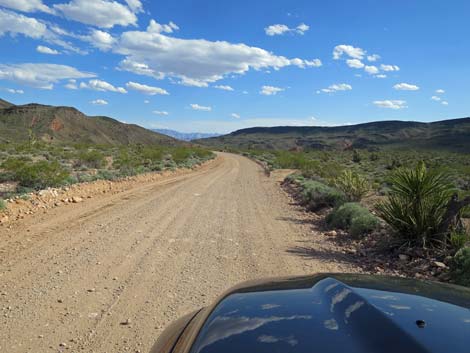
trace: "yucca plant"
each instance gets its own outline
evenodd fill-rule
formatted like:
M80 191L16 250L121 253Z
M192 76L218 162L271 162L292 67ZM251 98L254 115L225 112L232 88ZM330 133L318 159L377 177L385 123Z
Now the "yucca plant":
M335 186L346 194L349 202L358 202L367 194L370 189L370 185L368 180L364 177L350 170L344 170L341 175L334 180Z
M422 161L413 169L401 168L394 172L389 181L391 186L388 198L385 202L379 203L376 207L378 215L387 222L401 239L408 245L416 245L424 247L433 244L444 244L448 234L443 234L442 227L449 202L455 192L455 190L446 173L429 171Z

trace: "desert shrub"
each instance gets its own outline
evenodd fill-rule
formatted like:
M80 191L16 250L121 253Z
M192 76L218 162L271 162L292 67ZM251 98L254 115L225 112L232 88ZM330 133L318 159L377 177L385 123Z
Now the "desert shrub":
M4 200L0 198L0 211L5 210L7 208L7 204Z
M366 208L357 203L346 203L336 208L327 216L326 220L328 225L335 228L339 228L347 230L351 233L352 236L357 237L367 234L376 229L379 223L378 219Z
M94 150L90 150L92 151L83 151L78 154L78 158L77 163L78 166L85 166L89 168L93 168L98 169L103 167L105 162L105 160L104 156L101 152Z
M296 173L292 173L286 177L284 181L287 183L296 183L298 184L305 180L305 179L303 176L303 175Z
M360 163L362 159L362 157L360 153L356 150L353 151L352 161L355 163Z
M442 234L438 234L446 211L447 205L454 191L454 189L445 173L428 171L424 163L419 163L417 167L413 169L401 168L394 173L389 182L390 188L387 201L379 203L376 207L379 216L385 220L395 232L399 236L408 244L413 245L425 246L431 242L442 241Z
M454 255L453 260L451 266L451 270L450 272L453 280L458 284L466 286L470 286L470 247L463 247Z
M345 195L340 191L332 187L326 185L320 182L313 180L305 180L300 183L302 190L301 196L303 202L309 210L313 211L318 210L325 207L333 207L338 206L344 203L346 199Z
M69 172L56 161L48 161L28 162L18 159L9 159L1 166L10 174L12 179L19 182L20 186L29 188L38 189L49 187L58 186L64 184L69 176Z
M337 178L334 181L335 186L340 190L344 192L348 199L348 201L355 202L359 202L367 193L370 189L370 184L366 178L350 170L344 170L342 174Z
M171 155L174 162L178 164L183 162L192 156L192 152L190 149L183 147L178 147L180 148L175 148L172 152L171 150Z

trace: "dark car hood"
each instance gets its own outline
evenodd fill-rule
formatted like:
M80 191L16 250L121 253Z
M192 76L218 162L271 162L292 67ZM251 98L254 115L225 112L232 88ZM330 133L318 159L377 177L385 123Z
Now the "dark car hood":
M227 353L254 352L259 353L318 352L322 353L335 352L359 353L372 352L437 352L468 353L470 348L470 290L455 286L383 277L344 275L329 275L292 279L242 286L227 295L214 309L201 329L191 349L191 353Z

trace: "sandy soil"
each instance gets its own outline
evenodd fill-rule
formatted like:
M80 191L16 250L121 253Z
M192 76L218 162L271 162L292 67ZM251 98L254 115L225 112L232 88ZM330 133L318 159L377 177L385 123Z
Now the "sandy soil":
M355 272L360 271L335 251L334 245L313 229L307 218L280 188L276 178L268 178L257 164L241 156L222 154L218 160L189 174L167 177L151 182L137 184L126 191L88 199L83 202L47 210L45 214L34 214L7 227L0 227L0 352L147 352L166 324L182 315L209 303L229 287L241 281L268 276L297 275L326 271Z

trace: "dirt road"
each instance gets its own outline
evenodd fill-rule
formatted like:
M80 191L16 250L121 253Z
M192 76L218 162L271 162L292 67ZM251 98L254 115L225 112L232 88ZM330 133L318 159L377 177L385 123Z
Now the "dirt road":
M292 249L308 244L312 236L307 225L297 221L299 214L273 180L265 176L258 165L243 157L222 153L217 161L191 174L174 177L139 186L125 192L51 210L45 214L33 216L9 229L0 226L0 352L147 352L165 325L179 316L209 303L227 288L241 281L266 276L290 275L326 271L355 271L352 265L336 261L325 252L325 256L303 256Z

